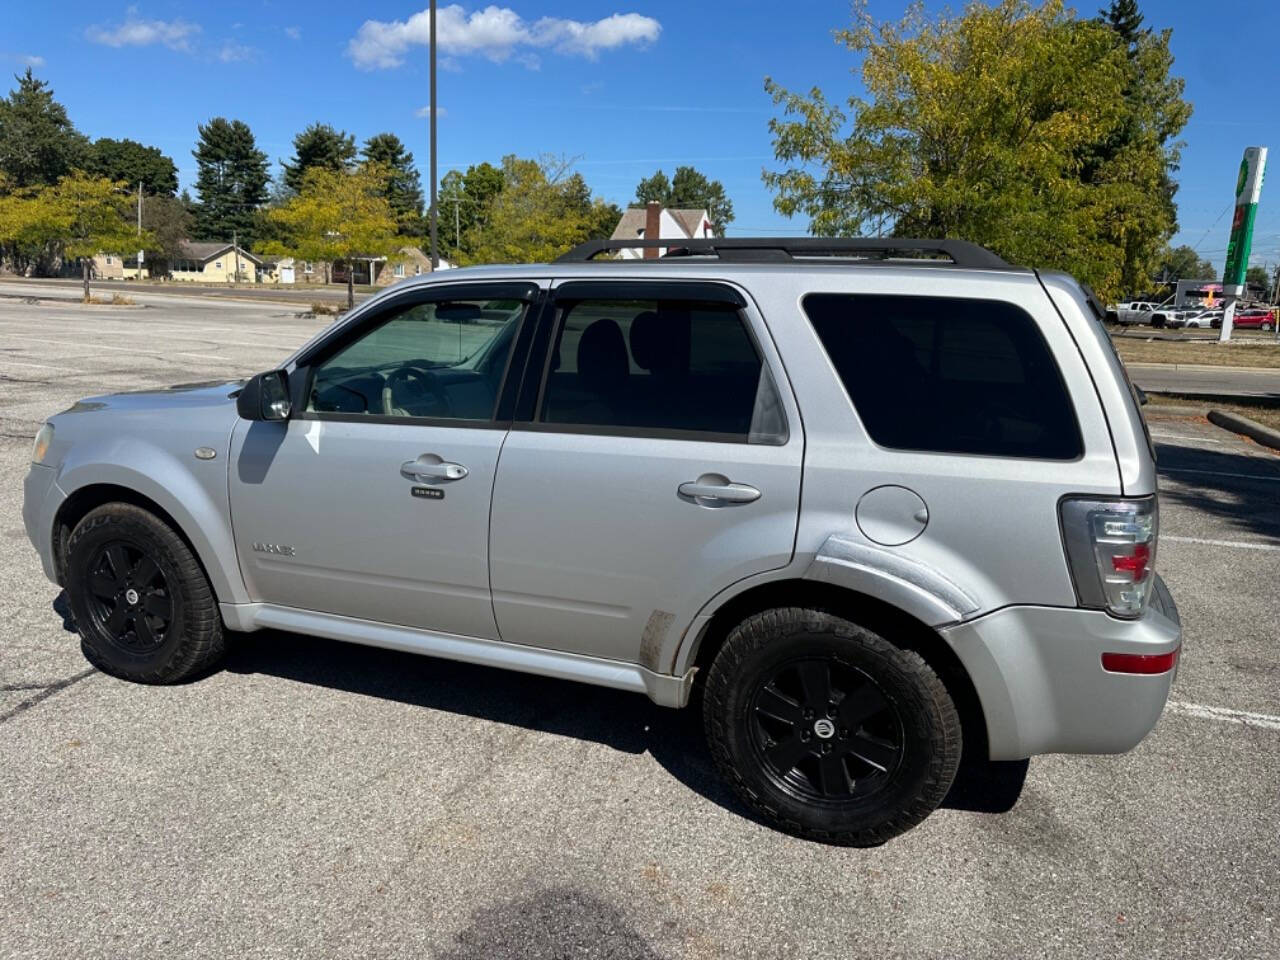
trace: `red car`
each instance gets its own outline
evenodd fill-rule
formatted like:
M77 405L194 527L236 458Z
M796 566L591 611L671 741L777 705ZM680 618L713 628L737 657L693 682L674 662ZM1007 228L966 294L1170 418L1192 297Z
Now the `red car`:
M1277 328L1276 308L1260 308L1256 307L1238 310L1233 317L1233 329L1246 329L1253 328L1268 332ZM1221 318L1213 320L1212 327L1217 328L1221 326Z

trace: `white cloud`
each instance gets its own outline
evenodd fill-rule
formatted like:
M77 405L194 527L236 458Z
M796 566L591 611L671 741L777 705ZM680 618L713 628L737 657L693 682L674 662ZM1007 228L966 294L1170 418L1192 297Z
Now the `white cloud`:
M423 119L428 118L431 112L430 106L426 105L419 108L414 111L415 117ZM448 115L447 109L443 107L437 107L437 119L443 118Z
M224 63L236 62L251 59L256 53L255 49L248 46L228 41L217 51L217 59Z
M285 35L290 39L296 41L301 39L302 32L300 27L296 26L291 26L284 28Z
M549 49L562 54L595 58L600 52L631 44L643 44L655 41L662 30L658 20L634 13L616 14L591 23L547 16L529 24L512 9L493 5L469 14L457 3L438 10L437 36L440 52L454 56L479 55L497 63L509 59L520 48ZM425 9L402 21L366 20L348 44L347 54L358 68L368 70L400 66L410 46L429 46L430 14ZM517 60L536 70L537 56L526 51Z
M192 52L191 39L202 30L200 26L180 19L169 21L143 19L138 16L136 7L129 7L125 21L117 26L91 26L86 31L86 37L92 42L112 47L163 45L169 49L184 52Z
M46 62L44 57L36 55L21 55L17 59L24 65L35 68L43 67Z

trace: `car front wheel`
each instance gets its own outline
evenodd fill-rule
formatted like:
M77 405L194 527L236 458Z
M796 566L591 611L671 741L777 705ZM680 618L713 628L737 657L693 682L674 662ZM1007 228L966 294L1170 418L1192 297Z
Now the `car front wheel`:
M703 723L718 770L748 805L774 826L805 838L843 845L867 846L882 843L923 821L947 795L960 761L962 740L958 712L941 679L917 653L897 647L877 633L820 609L780 608L752 615L730 633L708 672Z
M220 659L226 646L216 599L202 568L186 543L170 527L153 514L133 504L111 503L93 509L77 524L68 541L65 582L71 609L87 660L106 673L135 682L159 684L179 682L205 670Z

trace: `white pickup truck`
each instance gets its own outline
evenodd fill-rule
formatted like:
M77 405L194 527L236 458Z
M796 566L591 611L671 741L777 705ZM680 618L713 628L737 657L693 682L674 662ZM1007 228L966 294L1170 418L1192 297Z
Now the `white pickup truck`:
M1150 323L1153 313L1160 305L1147 301L1133 301L1111 305L1107 311L1107 321L1122 324L1143 324Z

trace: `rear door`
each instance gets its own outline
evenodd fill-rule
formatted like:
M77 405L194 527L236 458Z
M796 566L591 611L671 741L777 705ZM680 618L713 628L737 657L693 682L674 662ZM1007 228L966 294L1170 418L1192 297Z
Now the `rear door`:
M658 653L715 593L744 577L787 565L792 556L799 504L803 441L798 413L762 320L737 289L719 283L577 281L558 285L543 325L515 422L503 449L494 492L491 532L491 573L495 615L502 640L632 662L660 671L670 671Z
M471 637L497 638L488 583L488 524L493 478L515 398L507 367L519 368L532 331L525 321L539 294L535 284L432 285L389 300L315 349L291 375L295 413L287 422L240 422L233 437L230 487L233 524L241 568L255 601Z

